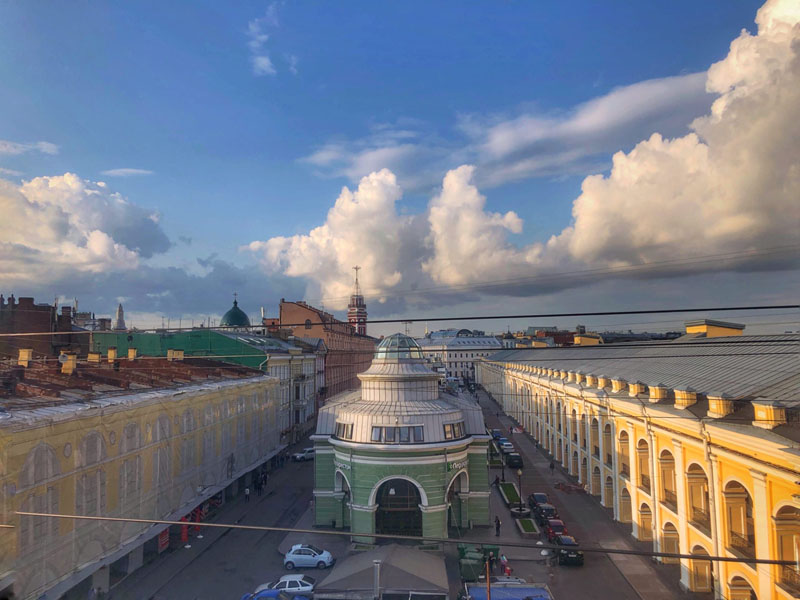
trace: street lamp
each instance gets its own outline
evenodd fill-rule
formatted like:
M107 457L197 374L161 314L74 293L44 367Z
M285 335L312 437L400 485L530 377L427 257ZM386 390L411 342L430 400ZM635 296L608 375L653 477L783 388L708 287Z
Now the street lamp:
M520 507L519 505L520 511L521 511L523 507L522 502L522 493L521 482L522 470L518 468L517 472L518 480L518 487L519 495Z

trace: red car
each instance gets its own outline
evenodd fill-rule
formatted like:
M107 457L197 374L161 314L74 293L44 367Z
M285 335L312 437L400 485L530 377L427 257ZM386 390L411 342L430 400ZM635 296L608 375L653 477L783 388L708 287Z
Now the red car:
M545 533L547 536L548 541L553 542L556 537L563 535L568 535L567 529L563 521L559 519L549 519L545 528Z

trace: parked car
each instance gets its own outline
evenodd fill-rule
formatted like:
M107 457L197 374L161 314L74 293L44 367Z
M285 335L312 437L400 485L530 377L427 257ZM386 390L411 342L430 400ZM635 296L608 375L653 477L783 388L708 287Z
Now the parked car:
M310 600L308 597L300 595L292 595L283 590L271 589L265 588L262 584L254 593L247 593L242 596L240 600L270 600L274 599L281 600Z
M553 542L557 536L566 535L569 533L563 521L559 519L549 519L545 526L544 531L548 539L548 541Z
M506 455L506 465L510 467L517 468L521 468L524 466L522 458L520 454L515 452L511 452Z
M545 525L549 519L557 519L559 516L556 507L548 503L544 503L537 506L534 511L535 517L539 525Z
M301 574L290 574L282 576L279 580L265 584L256 589L256 593L266 590L274 590L283 591L292 596L305 595L310 596L313 591L316 581L314 578Z
M284 557L284 567L291 570L297 567L314 567L322 569L332 566L335 560L329 551L320 549L312 545L306 544L294 544Z
M514 445L509 442L504 442L499 445L499 449L503 454L507 454L515 451Z
M556 546L558 546L558 565L569 564L584 565L584 556L583 552L577 549L578 544L574 537L567 535L561 535L556 537L554 541Z
M502 437L502 432L498 429L493 429L489 432L494 440L497 440Z
M292 460L300 462L309 460L313 460L315 455L315 450L312 446L301 451L292 455Z
M528 496L528 504L531 509L535 510L539 504L545 504L549 503L548 497L546 493L536 492Z

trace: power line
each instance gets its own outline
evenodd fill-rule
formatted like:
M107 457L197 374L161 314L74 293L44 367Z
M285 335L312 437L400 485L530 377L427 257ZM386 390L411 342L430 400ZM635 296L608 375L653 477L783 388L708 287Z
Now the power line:
M431 542L449 544L460 543L480 546L495 545L490 542L460 538L456 539L426 536L391 535L387 534L331 531L327 530L238 524L177 521L120 517L92 516L21 511L16 511L17 515L21 516L98 521L143 523L150 524L178 525L182 526L235 529L250 531L257 531L329 535L333 536L364 537L393 540L399 539L420 542ZM793 561L744 557L732 557L644 551L610 548L577 546L579 550L590 553L613 554L670 558L682 558L694 560L773 565L795 565ZM559 550L561 546L510 541L504 541L502 546L536 549Z

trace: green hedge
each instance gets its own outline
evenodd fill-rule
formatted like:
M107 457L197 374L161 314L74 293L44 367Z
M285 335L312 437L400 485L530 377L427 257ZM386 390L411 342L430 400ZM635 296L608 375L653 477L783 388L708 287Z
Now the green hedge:
M530 518L523 518L518 520L523 531L527 533L539 533L539 530L535 522Z

